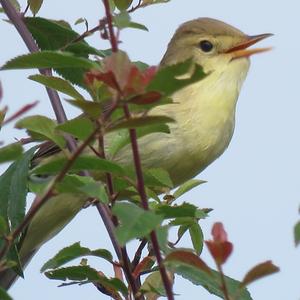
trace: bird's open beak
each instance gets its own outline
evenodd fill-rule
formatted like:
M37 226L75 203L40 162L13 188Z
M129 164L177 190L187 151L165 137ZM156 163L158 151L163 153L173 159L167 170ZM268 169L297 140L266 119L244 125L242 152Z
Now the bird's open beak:
M234 59L235 58L245 57L249 57L254 54L265 52L270 50L273 49L269 47L267 48L261 48L247 49L251 46L262 40L271 36L273 36L273 34L267 33L268 34L264 34L252 36L247 36L246 40L236 45L225 52L226 53L231 53Z

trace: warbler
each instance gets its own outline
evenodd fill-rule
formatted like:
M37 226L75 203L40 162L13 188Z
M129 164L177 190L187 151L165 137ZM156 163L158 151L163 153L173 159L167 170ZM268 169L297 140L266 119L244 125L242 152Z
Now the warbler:
M263 34L251 36L245 34L241 31L225 23L211 18L199 18L182 24L177 30L169 43L167 50L160 63L160 68L181 62L190 58L197 64L201 66L206 74L205 78L174 93L171 97L176 104L168 104L156 107L149 113L155 115L167 115L176 121L170 124L170 133L152 133L137 140L143 168L152 168L159 167L164 169L169 173L175 187L198 174L221 155L229 145L234 130L236 105L241 88L247 74L250 64L249 57L254 54L266 51L270 48L261 48L249 49L249 47L262 40L272 35L270 34ZM57 198L47 202L40 210L29 226L23 241L20 251L21 260L25 261L29 257L46 241L58 232L81 208L85 200L78 197L78 201L63 199ZM114 159L125 166L132 164L132 154L130 146L123 148ZM7 286L7 282L13 282L6 279L0 284Z

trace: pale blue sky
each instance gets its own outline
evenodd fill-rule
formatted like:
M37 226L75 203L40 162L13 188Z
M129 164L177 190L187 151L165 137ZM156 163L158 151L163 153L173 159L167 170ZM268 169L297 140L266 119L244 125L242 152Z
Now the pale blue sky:
M232 141L226 153L198 177L208 182L187 195L185 199L203 207L210 207L214 208L210 218L202 222L205 235L209 239L211 225L216 221L222 221L234 246L234 253L225 265L225 273L239 280L249 268L260 262L270 259L281 268L281 272L250 286L251 294L255 300L264 300L299 299L300 249L295 249L293 242L293 227L298 218L299 194L299 155L300 151L299 132L300 124L299 115L300 109L299 84L299 58L300 44L298 39L300 24L299 17L300 3L294 0L278 1L247 1L228 0L224 1L174 0L167 4L155 6L141 10L133 15L134 20L145 24L149 29L149 33L133 30L125 30L120 37L124 42L121 48L127 51L133 60L143 60L151 64L157 64L165 51L167 42L179 24L187 20L203 16L217 18L237 27L250 35L271 32L276 35L261 44L275 46L272 52L253 57L251 69L241 93L237 110L236 130ZM93 300L105 298L91 286L56 288L58 282L48 280L45 276L39 273L39 269L43 263L61 248L77 241L82 241L82 245L94 248L111 247L95 209L91 208L82 212L65 230L41 249L25 272L26 281L20 279L10 291L15 300L24 299L80 299L84 297ZM40 103L33 113L52 114L45 90L25 77L35 72L8 71L0 73L4 94L3 104L9 105L11 113L24 104L39 99ZM54 19L66 19L72 23L79 17L87 17L92 28L103 14L101 0L77 1L46 0L40 15ZM1 21L0 26L1 39L0 64L13 57L27 52L20 38L11 25ZM178 277L175 285L176 299L217 299L201 289ZM12 141L14 137L22 136L21 132L5 129L1 132L0 140ZM89 40L97 47L102 49L107 46L96 35ZM96 266L102 270L109 270L109 266L95 261ZM212 261L204 250L204 259L213 266ZM83 25L77 25L78 30L83 31Z

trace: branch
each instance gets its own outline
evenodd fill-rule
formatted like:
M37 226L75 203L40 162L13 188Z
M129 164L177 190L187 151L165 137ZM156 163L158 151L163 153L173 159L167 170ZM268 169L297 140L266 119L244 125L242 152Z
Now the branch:
M39 49L33 38L31 34L27 28L23 20L23 14L19 14L12 5L9 0L0 0L3 9L6 14L19 33L27 47L30 52L38 52ZM97 206L98 211L99 211L109 235L112 242L117 255L120 260L121 256L120 248L118 245L114 235L114 226L109 216L106 205L100 202ZM46 87L47 92L50 100L58 122L61 123L65 122L67 120L66 115L58 94L56 90ZM78 149L75 140L71 137L66 135L65 138L67 141L68 148L70 152L75 152L75 154ZM47 69L42 69L44 70L39 70L41 74L51 76L51 70ZM20 229L33 217L28 217L22 226L18 231L21 232ZM0 253L0 257L3 257L9 248ZM107 115L108 117L116 107L115 105ZM40 208L41 204L33 202ZM87 171L85 175L88 175Z
M144 209L147 210L149 209L147 197L145 189L144 180L141 163L138 147L136 129L130 129L129 131L132 150L135 169L136 174L137 178L137 185L138 191L140 195L142 204ZM170 281L165 267L163 262L156 233L153 230L150 234L153 249L155 254L162 279L164 285L168 300L174 300L172 289L172 285ZM108 28L110 36L110 41L113 52L118 52L118 47L117 40L114 33L112 21L112 17L108 0L103 0L105 8L106 16L108 24ZM130 112L126 103L124 106L124 114L127 119L130 119Z
M23 14L17 12L9 0L0 0L0 2L4 11L21 36L28 49L31 53L40 51L27 27L23 20ZM67 120L66 115L57 91L47 87L46 88L52 106L57 119L58 123L62 123ZM76 143L74 139L69 136L65 136L67 142L68 148L72 153L76 148ZM50 69L40 69L39 72L44 75L49 76L53 75Z

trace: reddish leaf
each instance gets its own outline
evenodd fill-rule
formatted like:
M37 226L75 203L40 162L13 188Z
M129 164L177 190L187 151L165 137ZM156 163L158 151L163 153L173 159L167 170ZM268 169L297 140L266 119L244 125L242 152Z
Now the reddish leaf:
M211 273L210 269L202 259L196 255L194 253L182 250L178 250L171 253L165 258L165 261L177 261L191 265L204 271L210 274Z
M205 241L206 244L212 256L218 265L219 264L224 264L230 255L233 249L233 244L230 242L228 240L226 231L224 229L223 224L218 222L213 225L212 232L213 240L211 241Z
M3 122L3 125L8 123L12 121L17 118L31 109L36 106L39 101L35 101L35 102L28 104L23 107L18 111L8 118Z
M222 223L218 222L213 225L212 232L213 240L216 242L223 242L228 241L227 234Z
M141 95L138 95L130 99L129 102L131 103L144 105L145 104L151 104L156 102L160 100L161 98L161 94L158 92L152 91Z
M241 286L243 287L261 278L275 273L279 271L279 268L276 266L270 261L267 261L257 265L250 270L245 276L242 282L241 281Z
M133 66L128 57L126 53L121 51L117 51L119 52L114 53L109 56L105 57L103 60L103 64L104 72L111 72L113 73L118 84L121 90L124 91L124 89L128 82L130 75L132 67Z
M136 278L139 276L142 271L150 269L153 266L154 262L154 258L151 256L147 256L137 265L133 272L133 277Z
M209 241L205 241L206 244L211 254L217 263L218 264L224 264L230 255L233 249L233 244L229 242L219 242Z
M112 71L109 71L105 73L103 73L96 71L90 71L85 74L85 82L89 85L95 84L94 83L94 81L100 81L104 83L110 87L118 91L120 91L120 88L116 79L115 76Z

